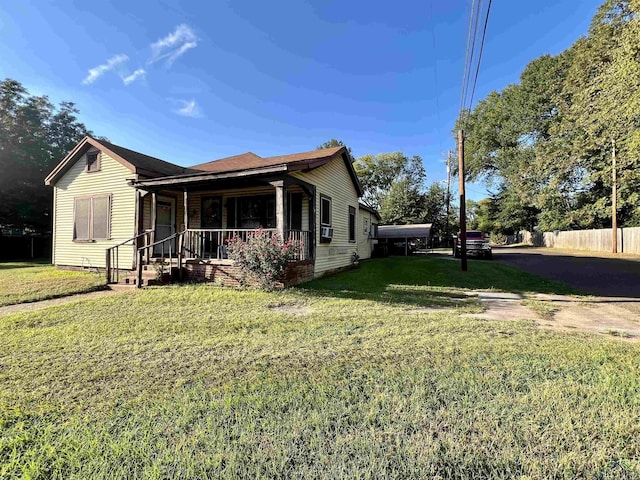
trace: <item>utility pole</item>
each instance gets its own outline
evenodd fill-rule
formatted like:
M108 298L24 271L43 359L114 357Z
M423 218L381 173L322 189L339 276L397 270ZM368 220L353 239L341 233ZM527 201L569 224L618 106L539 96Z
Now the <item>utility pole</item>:
M612 140L612 252L617 254L617 181L616 158L616 146L615 137Z
M459 166L458 170L459 180L460 206L460 231L461 263L461 271L468 271L467 262L466 239L466 209L465 186L464 150L464 134L462 128L458 132L458 157Z

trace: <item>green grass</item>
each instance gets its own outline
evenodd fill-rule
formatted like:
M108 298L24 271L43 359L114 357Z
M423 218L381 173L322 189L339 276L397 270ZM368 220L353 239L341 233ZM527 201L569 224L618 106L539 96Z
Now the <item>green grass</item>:
M535 328L532 322L485 322L460 315L467 307L444 311L421 310L416 291L435 298L443 292L462 294L465 283L480 284L474 274L448 287L443 278L457 279L456 263L425 260L390 259L364 263L361 269L311 283L303 289L269 293L218 289L208 285L159 287L0 318L0 478L472 478L608 478L614 461L638 471L640 455L640 368L637 345L584 334L559 334ZM391 278L384 288L375 288L371 276ZM529 288L540 280L524 278L514 288ZM504 272L501 265L486 263L485 273ZM439 271L441 282L430 287L426 280ZM345 298L344 289L352 289L358 298ZM412 264L412 278L404 271Z
M59 270L50 265L46 266L37 263L15 262L0 263L0 306L36 301L68 295L96 290L104 287L105 283L104 277L94 274L82 272Z
M374 298L380 300L409 302L413 301L424 304L437 303L437 297L441 291L461 298L468 289L483 290L496 290L519 293L538 293L571 294L577 293L566 285L558 282L530 274L512 266L495 262L479 261L470 261L467 273L460 270L459 262L444 258L414 258L394 257L388 261L384 258L364 262L359 269L320 279L301 287L346 298Z
M548 320L553 320L554 316L560 309L555 305L551 302L539 300L531 299L524 299L521 303L532 310L542 318Z

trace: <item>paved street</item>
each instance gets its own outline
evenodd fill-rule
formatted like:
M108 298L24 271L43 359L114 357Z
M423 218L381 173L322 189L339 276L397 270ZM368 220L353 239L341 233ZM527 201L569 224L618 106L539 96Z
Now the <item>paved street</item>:
M506 263L516 266L526 271L562 282L580 291L595 295L613 297L627 297L640 298L640 258L612 258L590 257L565 251L560 252L549 249L527 248L494 248L494 260Z

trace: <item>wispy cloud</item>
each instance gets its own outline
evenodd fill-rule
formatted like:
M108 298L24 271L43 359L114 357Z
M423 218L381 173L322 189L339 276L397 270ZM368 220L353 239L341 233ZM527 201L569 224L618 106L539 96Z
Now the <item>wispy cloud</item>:
M146 73L147 72L143 69L137 69L131 74L127 76L123 76L122 79L123 83L127 86L135 81L139 78L144 78Z
M176 113L183 116L194 118L202 117L202 113L199 107L194 99L189 100L180 100L182 107L174 111Z
M93 83L99 78L106 73L114 69L120 65L128 61L128 56L123 54L119 54L114 56L107 60L106 64L99 65L95 67L90 69L86 78L82 82L83 84L88 85Z
M181 56L189 50L197 46L197 38L191 27L185 24L179 24L173 32L151 44L152 55L148 62L149 64L166 59L165 65L169 67Z

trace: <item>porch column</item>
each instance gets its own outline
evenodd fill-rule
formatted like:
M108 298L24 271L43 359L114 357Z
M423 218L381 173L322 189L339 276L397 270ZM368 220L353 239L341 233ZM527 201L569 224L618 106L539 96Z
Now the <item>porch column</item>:
M156 216L157 204L157 196L156 192L152 192L151 195L151 228L152 230L150 243L154 243L155 241Z
M183 198L183 219L184 227L185 229L189 228L188 223L188 193L186 188L184 189Z
M276 199L275 197L276 215L276 225L277 233L280 234L286 241L287 213L287 198L284 180L277 180L279 181L269 182L275 187Z

